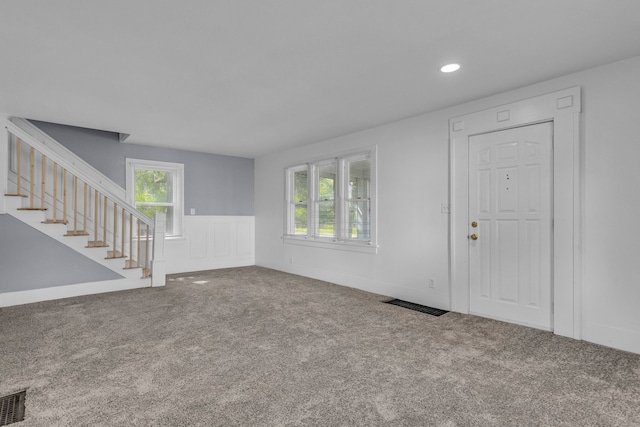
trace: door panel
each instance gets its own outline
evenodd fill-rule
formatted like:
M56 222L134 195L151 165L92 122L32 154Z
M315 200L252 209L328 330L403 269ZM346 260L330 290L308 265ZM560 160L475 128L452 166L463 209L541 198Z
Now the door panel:
M547 329L551 328L551 306L552 180L551 171L552 123L544 123L469 137L469 235L477 234L478 240L469 239L470 285L470 311L475 314L531 325ZM477 227L472 227L471 222L477 223Z

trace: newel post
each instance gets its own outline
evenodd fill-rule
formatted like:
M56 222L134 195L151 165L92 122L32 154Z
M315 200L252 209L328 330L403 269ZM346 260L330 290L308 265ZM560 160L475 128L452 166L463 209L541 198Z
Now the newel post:
M163 213L156 213L154 220L153 248L151 266L152 271L151 284L152 287L165 286L166 282L166 264L164 248L166 229L166 215Z

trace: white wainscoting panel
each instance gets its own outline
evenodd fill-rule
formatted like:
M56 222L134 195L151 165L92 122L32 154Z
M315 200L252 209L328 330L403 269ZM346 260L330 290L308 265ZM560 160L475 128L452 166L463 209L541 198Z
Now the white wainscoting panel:
M254 256L254 243L255 237L253 231L253 223L245 222L243 223L238 223L236 230L236 252L238 256Z
M230 256L231 238L231 227L229 223L225 222L218 222L213 224L214 230L213 236L214 250L214 257L226 257Z
M255 265L255 216L211 216L199 215L197 216L185 216L183 224L183 236L179 238L167 238L165 244L167 272L169 274L222 268Z

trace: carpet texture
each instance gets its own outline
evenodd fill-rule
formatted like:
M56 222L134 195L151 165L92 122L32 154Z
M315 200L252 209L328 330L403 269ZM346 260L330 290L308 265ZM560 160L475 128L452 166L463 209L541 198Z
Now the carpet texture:
M472 316L450 313L437 317L382 303L389 298L258 267L248 267L170 276L166 288L145 289L73 298L0 309L0 395L27 389L26 419L15 426L415 426L640 426L640 355L626 353L528 328Z

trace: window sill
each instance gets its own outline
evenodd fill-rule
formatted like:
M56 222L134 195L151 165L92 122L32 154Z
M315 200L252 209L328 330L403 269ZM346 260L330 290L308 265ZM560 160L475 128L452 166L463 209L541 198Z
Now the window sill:
M373 244L350 241L338 241L319 239L297 236L290 236L286 235L282 237L285 244L289 244L312 247L337 250L366 253L377 254L378 246Z

